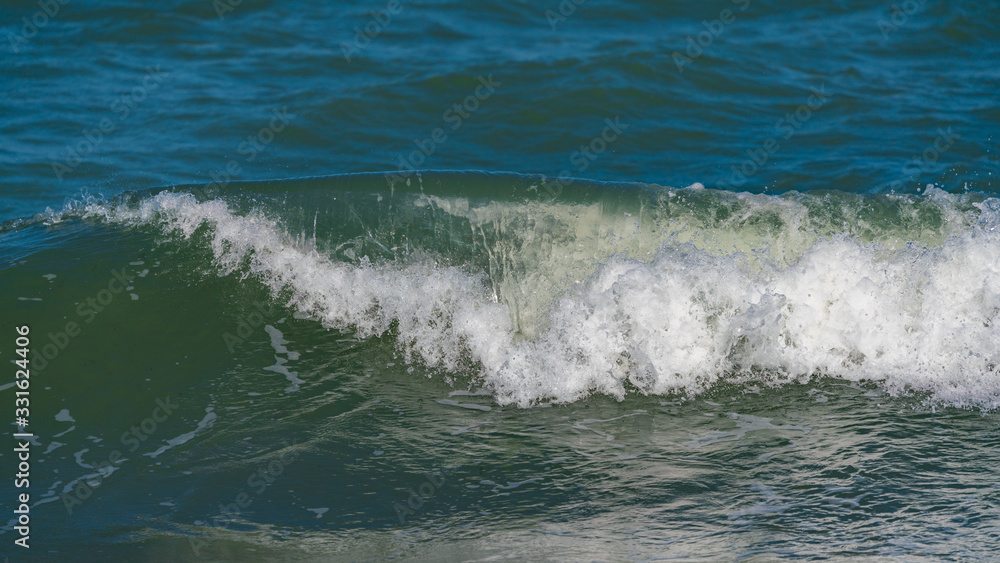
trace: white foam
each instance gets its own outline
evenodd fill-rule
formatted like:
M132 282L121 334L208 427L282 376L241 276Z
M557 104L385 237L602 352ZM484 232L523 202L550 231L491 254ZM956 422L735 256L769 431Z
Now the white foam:
M484 405L480 405L472 403L460 403L456 401L448 399L438 399L436 402L443 405L481 411L488 412L492 411L491 407Z
M304 382L298 377L298 372L289 370L285 365L290 361L298 360L300 353L293 351L289 351L285 345L288 344L282 332L271 325L265 325L265 330L269 335L271 339L271 344L276 353L275 357L276 365L265 367L265 370L272 371L284 375L290 384L285 390L286 394L298 391ZM287 358L281 358L276 354L283 354Z
M981 214L964 228L953 228L941 243L900 243L893 248L861 242L843 235L825 239L795 227L805 208L786 200L755 196L792 226L775 235L775 248L734 235L708 250L692 236L669 238L653 230L662 246L649 252L650 237L597 251L577 248L602 236L609 240L636 232L643 217L619 217L619 235L597 235L587 206L549 204L581 236L562 245L583 254L568 258L550 244L547 255L534 256L536 271L510 282L522 284L509 294L531 296L535 321L527 323L498 295L485 274L440 265L429 259L406 259L384 264L335 262L312 247L299 247L274 221L257 214L236 216L221 199L199 203L189 195L162 193L133 208L92 207L89 211L117 221L155 221L188 237L205 224L216 263L224 273L248 267L278 293L290 295L289 306L330 328L353 329L362 338L385 334L395 322L399 347L406 361L455 372L475 372L500 403L526 406L545 400L574 401L597 391L621 399L630 387L645 393L700 392L726 376L751 379L775 385L822 375L881 382L888 392L924 391L945 404L993 408L1000 405L1000 200L978 203ZM485 222L510 211L470 208L466 201L433 202Z
M81 467L89 469L95 469L92 465L88 464L83 461L83 454L84 454L90 451L87 447L79 451L73 453L74 457L77 464Z
M165 445L160 446L157 450L142 454L154 459L166 451L189 441L199 434L211 428L218 417L214 411L214 407L206 407L206 414L194 430L183 434L171 439L167 440Z
M808 427L787 425L773 425L770 418L747 415L742 415L734 413L730 413L725 416L736 422L737 428L731 431L711 431L699 436L692 436L692 440L683 445L695 449L722 442L739 441L743 439L747 433L765 431L794 431L806 434L812 430Z
M322 518L325 513L329 511L329 507L323 507L321 508L307 508L307 510L316 514L316 518Z
M50 453L59 447L60 447L66 444L56 441L52 441L43 453L44 454L48 454Z

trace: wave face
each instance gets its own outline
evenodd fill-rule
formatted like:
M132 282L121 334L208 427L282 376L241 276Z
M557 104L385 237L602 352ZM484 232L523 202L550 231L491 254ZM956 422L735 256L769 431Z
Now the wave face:
M315 319L327 328L355 332L360 338L391 336L405 359L451 375L465 376L492 393L498 403L526 406L549 402L572 402L597 392L621 399L629 392L694 395L725 381L748 385L779 385L825 377L877 382L892 394L923 393L936 403L994 409L1000 401L1000 200L972 194L952 195L929 187L923 196L867 196L834 192L769 196L644 185L610 185L579 182L564 187L538 177L474 174L439 174L402 180L379 174L233 185L232 192L207 196L202 188L183 187L74 206L45 220L95 219L170 234L164 243L210 247L214 272L256 278L299 316Z

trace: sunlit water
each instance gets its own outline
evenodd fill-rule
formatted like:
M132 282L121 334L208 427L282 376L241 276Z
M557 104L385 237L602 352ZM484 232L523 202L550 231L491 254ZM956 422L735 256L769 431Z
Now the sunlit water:
M996 139L1000 10L983 3L756 2L413 3L363 5L175 2L159 9L131 4L61 5L30 33L39 5L3 5L0 116L0 358L14 360L14 326L31 327L31 551L16 546L11 512L0 535L10 560L526 560L783 559L992 560L1000 547L1000 437L1000 212ZM3 450L2 507L13 506L14 452ZM13 364L0 394L13 410Z

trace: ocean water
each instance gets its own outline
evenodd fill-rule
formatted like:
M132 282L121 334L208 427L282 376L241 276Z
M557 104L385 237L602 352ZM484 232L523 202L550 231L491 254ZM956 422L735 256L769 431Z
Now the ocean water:
M989 2L724 0L709 2L462 2L392 0L362 3L178 0L156 4L44 0L0 4L0 317L1 401L11 434L0 454L0 555L11 561L551 561L1000 560L1000 138L1000 5Z

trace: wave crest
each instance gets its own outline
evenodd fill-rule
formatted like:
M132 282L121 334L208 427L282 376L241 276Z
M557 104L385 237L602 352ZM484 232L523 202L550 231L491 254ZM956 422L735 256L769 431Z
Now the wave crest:
M400 213L389 223L358 216L362 228L328 232L324 251L314 228L311 242L259 209L241 212L225 199L201 201L189 194L165 192L131 203L89 205L84 214L118 222L156 225L189 238L203 228L220 271L255 274L293 308L331 328L354 330L361 338L393 333L407 360L454 373L470 373L502 403L526 406L545 401L568 402L599 392L621 399L629 392L697 394L726 378L778 384L824 376L881 383L890 393L925 392L940 403L993 409L1000 406L1000 204L992 198L961 204L946 194L933 192L895 216L861 225L867 202L856 198L852 225L824 232L816 229L816 208L833 217L851 205L847 199L823 207L821 196L773 197L666 190L636 203L634 213L601 201L478 201L459 196L385 192ZM384 251L382 257L343 252L371 239ZM388 224L409 237L405 247L382 244ZM428 217L447 217L430 228L421 222Z

